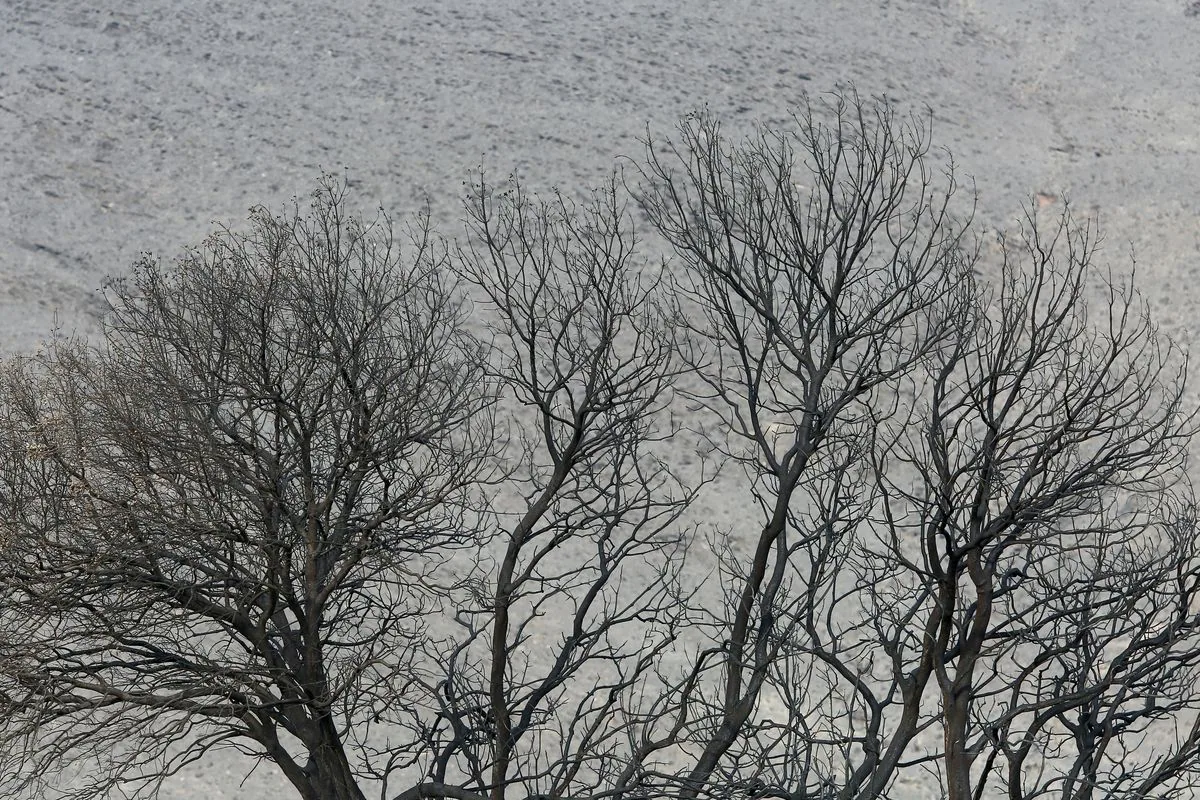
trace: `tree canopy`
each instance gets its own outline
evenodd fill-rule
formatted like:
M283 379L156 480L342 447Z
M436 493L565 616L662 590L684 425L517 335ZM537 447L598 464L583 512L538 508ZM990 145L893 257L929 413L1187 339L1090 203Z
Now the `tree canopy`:
M1157 329L1132 277L1104 267L1094 225L1032 206L1015 231L991 241L975 233L950 160L932 147L930 119L844 91L802 105L788 125L733 137L709 113L694 114L582 200L477 175L464 200L465 234L445 239L421 216L405 224L351 214L345 182L325 176L305 207L252 210L246 231L224 227L169 265L148 256L105 288L109 307L99 340L55 337L0 371L0 787L14 796L152 796L167 778L219 746L274 763L303 799L889 798L936 789L950 799L1191 797L1200 759L1200 564L1186 459L1195 426L1183 352ZM731 510L734 526L705 517L715 506Z

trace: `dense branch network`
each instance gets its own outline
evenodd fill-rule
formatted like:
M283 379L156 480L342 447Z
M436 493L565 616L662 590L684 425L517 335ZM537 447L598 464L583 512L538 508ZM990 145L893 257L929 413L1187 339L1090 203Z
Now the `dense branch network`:
M647 141L647 156L580 200L478 175L468 186L462 237L441 239L422 216L405 228L349 214L344 183L325 177L305 209L253 210L246 233L224 228L169 266L148 257L110 286L102 341L54 338L0 373L0 789L13 796L153 796L167 779L221 746L273 763L305 800L724 798L889 798L927 789L955 800L1190 797L1200 762L1200 565L1186 460L1195 420L1185 389L1186 357L1155 326L1131 279L1100 270L1098 236L1066 211L1050 221L1033 206L1015 232L989 246L971 234L970 207L957 211L954 168L932 148L930 120L845 91L804 105L787 125L735 138L707 113L685 117L673 139ZM731 528L705 517L717 505L735 512Z

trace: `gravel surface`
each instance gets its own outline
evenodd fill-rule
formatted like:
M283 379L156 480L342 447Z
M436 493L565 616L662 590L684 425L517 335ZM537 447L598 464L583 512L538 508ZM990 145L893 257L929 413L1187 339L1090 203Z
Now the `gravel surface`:
M442 2L142 0L101 4L79 0L3 0L0 4L0 271L0 352L29 349L54 326L86 332L99 305L97 288L105 276L121 274L143 250L171 257L209 233L212 220L240 221L253 203L277 205L309 190L321 170L348 170L364 209L379 204L400 215L430 201L435 219L453 234L462 179L476 164L502 175L514 170L536 187L583 187L604 177L620 154L639 154L645 130L666 134L680 114L704 104L730 122L779 119L800 96L852 81L863 94L885 93L906 108L932 108L937 141L952 151L961 174L975 179L983 226L1010 225L1033 195L1098 216L1107 235L1106 256L1121 270L1135 252L1142 285L1166 329L1187 344L1200 294L1200 5L1182 0L932 0L701 2ZM165 798L281 798L294 796L266 764L242 782L247 764L230 755L215 757L171 781Z

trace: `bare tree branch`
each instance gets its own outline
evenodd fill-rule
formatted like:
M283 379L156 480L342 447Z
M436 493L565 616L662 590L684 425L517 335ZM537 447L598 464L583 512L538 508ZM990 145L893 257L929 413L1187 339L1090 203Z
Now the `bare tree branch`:
M1200 774L1200 553L1187 459L1197 420L1186 386L1187 356L1156 328L1132 278L1104 268L1097 232L1070 213L1041 217L1036 207L994 246L974 236L951 160L932 146L931 119L844 90L802 105L787 126L732 136L707 112L685 117L674 139L647 139L647 157L581 199L477 175L468 187L460 240L444 240L420 217L400 237L385 214L368 223L346 212L345 185L326 177L306 211L252 211L247 233L224 228L169 267L149 257L107 288L111 308L99 344L59 337L0 371L0 787L9 796L154 796L165 780L220 746L275 763L302 798L401 800L875 799L920 792L960 800L1191 798ZM720 528L703 512L731 508L736 522ZM633 218L649 220L648 248Z

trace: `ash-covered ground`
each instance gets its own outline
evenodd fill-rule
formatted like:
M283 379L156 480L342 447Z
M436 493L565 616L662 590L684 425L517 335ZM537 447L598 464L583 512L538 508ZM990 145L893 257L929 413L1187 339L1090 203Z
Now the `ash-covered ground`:
M1136 254L1139 282L1165 329L1186 345L1193 340L1200 295L1200 14L1189 0L898 0L719 2L468 2L149 0L104 5L78 0L3 0L0 17L0 352L30 349L56 325L86 333L101 305L97 290L105 276L122 274L144 250L170 258L211 231L212 220L239 222L253 203L277 207L310 189L321 170L346 171L356 189L353 203L366 211L379 204L400 217L428 201L439 228L455 235L462 179L478 164L501 176L514 171L536 188L581 189L604 178L622 155L639 156L646 131L667 136L679 115L704 105L731 124L783 118L799 97L852 82L862 94L886 94L906 110L933 109L936 142L953 152L960 177L976 184L978 230L1011 225L1034 196L1098 217L1106 235L1105 258L1120 272ZM242 781L248 763L230 754L214 758L173 779L163 796L179 798L286 798L294 794L266 764Z

